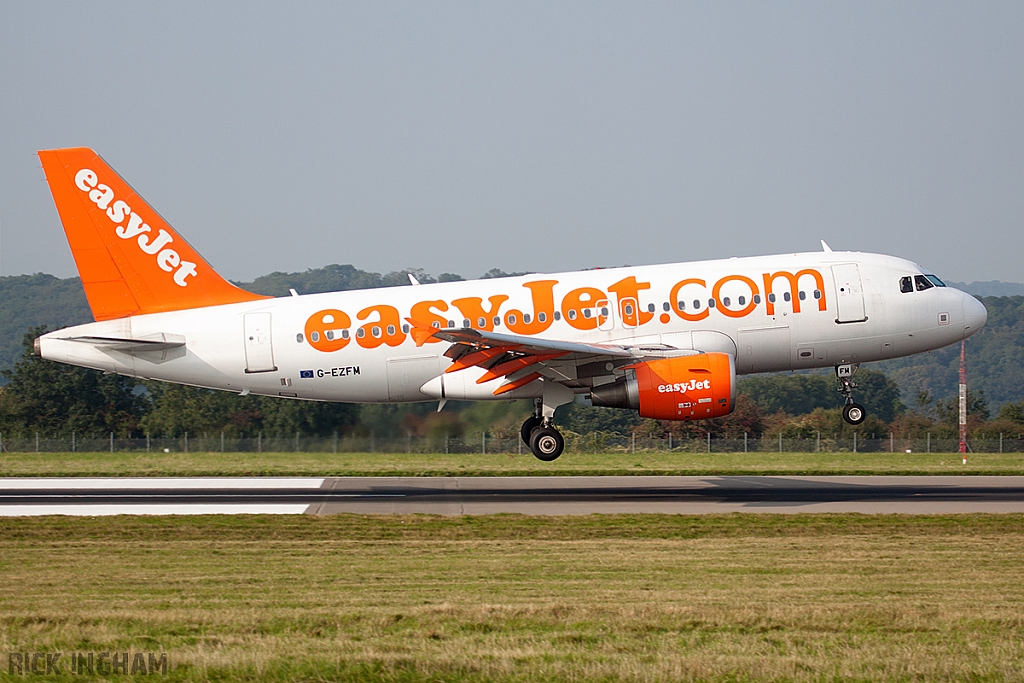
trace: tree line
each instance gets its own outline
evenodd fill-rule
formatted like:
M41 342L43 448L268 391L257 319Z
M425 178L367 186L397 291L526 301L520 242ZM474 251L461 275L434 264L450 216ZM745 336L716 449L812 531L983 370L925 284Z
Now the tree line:
M30 355L20 339L28 328L30 341L47 325L55 329L92 320L79 279L38 274L0 277L0 384L0 433L96 434L181 436L185 432L245 436L354 434L359 435L474 436L484 431L501 438L514 436L531 408L529 402L450 403L438 414L435 404L329 404L215 392L157 382L144 382L48 362ZM816 432L848 435L854 430L842 422L831 372L742 377L737 411L719 421L686 423L662 423L642 419L630 411L587 407L579 402L558 409L558 424L577 433L643 434L652 436L759 435L809 436ZM867 407L869 418L856 429L862 433L913 435L927 433L955 436L959 353L956 345L935 352L873 364L858 373L856 399ZM971 430L980 434L1019 432L1024 402L1024 296L983 297L990 316L986 327L968 340ZM459 274L443 273L436 278L418 268L379 274L337 264L295 273L276 272L237 285L262 295L287 296L291 288L303 294L408 285L410 273L421 283L463 280ZM482 275L482 279L522 274L493 269Z
M0 435L27 436L37 432L51 437L115 435L119 437L174 437L224 433L227 437L360 435L428 437L473 437L484 433L497 438L514 438L533 405L530 401L461 403L450 401L440 413L436 403L400 404L347 404L304 401L221 392L153 381L144 381L48 361L32 354L32 341L46 329L38 326L24 335L22 355L13 368L2 372L8 384L0 388ZM722 418L689 422L660 421L642 418L632 411L586 406L581 400L559 409L555 419L565 430L581 434L595 433L681 439L706 437L775 436L812 438L818 433L849 438L853 433L921 437L927 432L944 439L956 436L958 429L958 399L934 397L928 389L918 392L911 404L903 403L897 383L881 371L864 368L858 372L856 398L869 411L866 421L855 429L842 420L835 382L831 374L813 373L764 375L740 378L735 412ZM1024 433L1024 401L1005 404L992 416L983 390L969 392L969 430L973 436Z

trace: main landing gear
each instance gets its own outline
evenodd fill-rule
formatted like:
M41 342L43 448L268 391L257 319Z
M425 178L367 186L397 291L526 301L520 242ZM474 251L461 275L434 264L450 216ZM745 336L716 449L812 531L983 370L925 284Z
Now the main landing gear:
M864 407L853 400L852 390L858 386L851 379L859 368L859 364L843 364L835 366L836 378L839 385L838 391L844 400L844 406L842 412L843 420L852 425L859 425L864 421L866 414Z
M551 423L551 418L545 419L542 415L542 399L535 399L535 414L529 417L523 424L521 430L521 438L530 448L532 452L539 460L547 462L557 459L561 454L564 448L564 440L561 434Z
M530 448L535 457L542 461L549 462L558 458L564 450L564 439L558 430L553 426L552 419L556 407L571 402L574 397L573 393L568 387L545 380L544 385L543 398L534 399L535 403L534 414L523 423L521 430L521 438Z

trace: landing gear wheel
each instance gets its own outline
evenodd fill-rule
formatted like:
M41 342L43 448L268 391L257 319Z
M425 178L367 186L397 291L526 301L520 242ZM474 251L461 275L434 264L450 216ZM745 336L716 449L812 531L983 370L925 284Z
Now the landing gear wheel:
M542 424L542 419L535 415L528 417L521 427L521 437L523 442L528 446L530 446L532 432Z
M859 425L865 420L866 414L865 409L860 404L854 403L850 403L844 407L842 412L843 418L846 422L852 425Z
M549 462L558 458L561 454L564 448L564 439L558 430L549 426L540 426L533 430L530 440L530 447L535 457L542 461Z

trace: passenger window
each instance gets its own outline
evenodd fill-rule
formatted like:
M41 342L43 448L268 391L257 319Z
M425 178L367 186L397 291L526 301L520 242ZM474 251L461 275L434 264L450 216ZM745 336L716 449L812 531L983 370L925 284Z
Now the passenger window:
M628 316L632 316L633 314L633 306L630 304L626 304L624 307L624 314Z
M652 313L655 312L656 308L654 304L652 303L650 304L648 304L648 312Z
M545 323L546 321L546 314L545 312L541 312L537 314L537 320L541 323Z
M768 296L768 301L771 303L775 303L776 299L776 297L774 293L770 293Z
M785 301L787 302L791 301L791 293L789 292L785 292L783 296Z
M698 300L694 300L693 303L693 307L696 311L700 309L700 301Z
M798 296L801 301L805 300L806 298L806 293L803 291L799 291Z
M708 307L710 308L714 308L715 306L715 300L712 298L708 300Z
M670 310L670 305L668 302L664 302L663 305L663 310L667 312Z
M407 324L402 324L402 332L408 334L410 330L410 326Z
M753 296L753 300L755 304L760 304L761 302L761 297L758 293Z
M900 289L901 293L909 293L913 291L913 287L912 278L909 276L905 276L900 279Z
M531 322L531 318L530 314L524 312L523 316L523 320L524 324L528 324Z
M516 325L517 319L515 315L513 314L508 314L506 318L507 323L510 327Z
M349 339L350 335L348 330L346 328L344 331L343 329L341 335L343 339Z
M746 300L745 296L742 296L742 295L738 297L738 302L740 306L744 306L746 304Z
M390 337L391 336L395 335L396 332L396 328L392 325L388 325L387 328L387 333Z
M479 317L477 323L479 328L484 328L486 325L486 319L483 317Z
M561 316L560 312L556 311L553 314L553 316L555 321L559 321L561 320Z
M934 285L923 275L918 275L914 277L917 291L922 291L933 287Z
M727 307L730 306L731 300L729 297L724 297L723 300L723 305Z
M493 323L494 327L499 327L501 323L501 318L497 316L496 315L493 319ZM556 314L556 320L557 318L557 312Z
M813 293L814 298L817 300L821 298L821 294L820 290L815 289Z
M577 317L577 313L575 309L570 309L567 315L569 320L575 320Z
M471 324L469 319L463 319L462 324L463 328L468 328L472 325Z
M302 333L298 333L296 336L296 340L298 343L302 343L303 341L303 337Z

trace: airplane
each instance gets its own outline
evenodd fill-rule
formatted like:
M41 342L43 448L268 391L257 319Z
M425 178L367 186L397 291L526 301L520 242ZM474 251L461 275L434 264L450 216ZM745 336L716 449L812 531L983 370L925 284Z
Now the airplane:
M979 331L988 319L984 305L909 260L880 254L833 251L822 241L822 251L419 285L412 275L409 286L271 298L247 292L225 280L92 149L71 147L38 153L96 322L49 332L35 340L35 354L55 361L130 376L248 394L321 401L360 402L415 402L459 400L533 400L534 410L522 426L521 437L538 459L551 462L563 452L564 439L552 421L557 408L584 394L592 405L634 410L644 417L680 421L721 417L735 409L737 375L834 367L845 421L856 426L866 418L864 408L853 400L854 374L861 363L912 355L953 344Z

